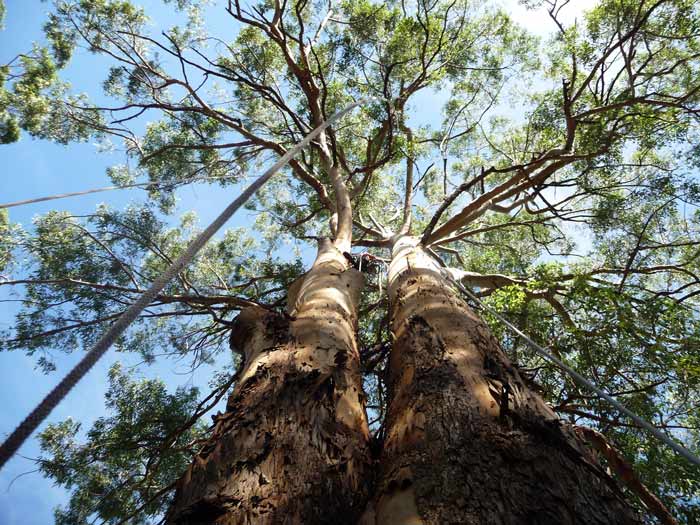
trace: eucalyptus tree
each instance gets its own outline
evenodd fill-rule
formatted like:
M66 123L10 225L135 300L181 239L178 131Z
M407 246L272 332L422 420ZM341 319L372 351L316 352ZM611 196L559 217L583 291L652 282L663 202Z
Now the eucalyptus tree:
M200 176L216 181L234 196L237 186L349 102L372 96L371 101L320 136L250 204L260 214L251 228L231 230L210 245L163 291L118 345L152 360L160 353L190 357L195 365L230 347L236 369L212 379L212 391L199 402L191 390L169 395L156 383L139 382L115 368L107 404L113 417L100 419L80 445L74 421L53 425L41 434L43 472L73 490L69 507L57 512L57 522L280 523L640 523L649 511L665 522L698 520L698 471L532 353L494 318L459 293L460 282L568 364L697 452L700 390L698 227L697 139L700 95L700 8L689 0L602 1L575 23L565 24L566 2L526 2L550 20L555 34L542 44L496 7L466 0L399 2L268 2L206 6L183 0L163 3L186 14L186 23L157 32L143 10L124 0L57 0L45 26L47 42L3 67L0 109L4 142L16 140L20 131L63 143L89 139L123 148L125 161L108 172L116 183L150 182L150 202L119 211L104 207L84 218L59 210L38 218L32 232L3 221L3 286L22 289L24 307L2 345L34 353L48 371L51 349L87 346L178 254L197 227L190 214L168 225L175 188ZM61 77L76 48L98 54L107 68L102 93L80 94ZM207 432L199 419L228 394L228 403ZM304 250L315 240L318 254L308 268L285 240Z

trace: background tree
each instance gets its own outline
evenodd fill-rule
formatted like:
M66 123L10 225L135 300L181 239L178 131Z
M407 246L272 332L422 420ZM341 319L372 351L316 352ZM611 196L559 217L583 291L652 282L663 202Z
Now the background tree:
M386 415L398 381L387 358L401 320L389 315L385 269L398 238L412 235L432 260L580 372L677 439L698 451L698 222L697 145L700 12L693 1L604 1L571 26L561 22L567 2L530 2L553 20L558 33L539 44L498 9L466 2L370 3L269 2L202 7L196 2L165 2L187 14L184 24L153 35L144 12L126 1L56 1L45 28L47 42L3 67L0 106L3 142L17 140L20 131L64 143L87 139L124 148L124 163L108 171L115 183L149 181L151 202L120 210L101 208L88 218L55 211L39 219L31 232L4 222L1 252L5 287L22 287L24 306L2 346L36 353L39 365L51 370L50 350L86 347L181 249L197 227L189 216L170 226L162 216L172 209L174 189L198 176L216 179L234 195L237 184L285 151L325 118L351 101L370 95L378 98L315 142L250 204L261 213L249 231L229 231L201 254L140 318L119 346L152 360L160 353L190 356L194 366L227 349L231 322L242 308L257 307L279 314L288 302L287 289L305 271L301 256L291 254L282 241L291 238L303 256L316 238L331 237L340 251L353 252L367 279L359 304L359 350L372 437L380 450L397 417ZM72 443L77 430L74 423L54 424L42 434L41 470L75 491L69 507L57 516L80 523L92 516L109 523L162 518L172 496L172 485L204 435L196 419L236 381L223 376L198 406L191 391L169 397L154 386L130 386L152 399L135 420L120 403L109 405L114 417L96 424L83 446ZM567 423L596 428L633 463L636 473L687 524L697 520L698 471L531 353L525 345L484 314L519 380L495 377L493 403L517 414L504 384L534 386ZM104 93L79 94L59 77L76 48L103 56L106 67ZM413 103L428 88L445 94L441 128L417 125ZM158 421L151 444L122 427L142 418ZM228 21L222 38L210 18L225 13ZM134 498L101 505L115 490ZM418 512L429 520L427 508L418 493ZM132 384L115 370L113 382ZM108 473L97 483L93 470Z

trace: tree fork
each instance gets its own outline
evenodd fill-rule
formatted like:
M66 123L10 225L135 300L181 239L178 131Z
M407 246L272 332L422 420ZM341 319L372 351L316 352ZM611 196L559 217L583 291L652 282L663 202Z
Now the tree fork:
M474 524L529 523L538 524L636 524L642 521L627 503L611 478L602 470L570 427L563 425L552 410L525 383L500 348L489 329L455 293L432 257L410 236L396 238L388 275L392 330L395 337L389 364L390 405L374 503L377 524L462 523Z
M356 338L358 301L363 282L361 273L349 267L343 254L327 240L321 240L313 268L289 287L287 316L255 307L244 309L234 322L230 345L243 356L241 377L228 401L226 413L216 416L211 438L178 483L175 499L168 516L168 524L228 524L327 523L330 519L338 523L356 523L369 498L369 432L365 414Z

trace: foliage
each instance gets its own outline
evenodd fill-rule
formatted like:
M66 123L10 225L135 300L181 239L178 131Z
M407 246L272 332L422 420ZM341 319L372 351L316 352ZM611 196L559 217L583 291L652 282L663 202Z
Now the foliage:
M92 215L81 219L66 212L53 212L37 218L32 234L15 228L13 232L17 251L25 253L31 262L24 268L25 308L18 313L13 335L2 339L5 349L22 348L31 353L39 352L39 365L46 371L54 369L51 355L55 348L68 352L78 348L88 348L95 342L106 326L156 278L198 232L194 214L184 215L177 227L168 228L150 206L132 206L120 212L102 206ZM117 343L117 348L139 353L146 362L152 362L166 339L170 355L191 356L194 365L209 361L227 345L227 321L246 299L276 304L283 299L286 287L302 271L298 260L283 262L270 258L252 259L258 244L241 229L228 231L222 239L211 243L200 254L196 261L160 294L155 304L137 320L125 337Z
M191 415L197 409L197 388L180 388L170 395L160 380L137 380L117 364L109 370L109 386L106 396L106 407L111 416L99 418L82 438L81 424L71 419L48 426L39 436L42 456L38 461L43 473L71 491L71 499L66 508L56 509L55 514L56 524L79 525L91 523L96 516L104 523L118 523L127 516L138 516L129 523L145 523L148 517L158 517L169 493L167 490L179 477L189 463L191 451L206 430L199 422L193 426L190 421Z

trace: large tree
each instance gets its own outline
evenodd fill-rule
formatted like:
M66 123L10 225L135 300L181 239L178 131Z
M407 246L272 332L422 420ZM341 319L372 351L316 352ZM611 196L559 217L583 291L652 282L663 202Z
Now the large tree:
M0 249L1 287L21 290L24 306L1 345L37 355L40 364L51 371L51 351L87 347L156 278L198 230L192 216L170 219L176 187L205 178L235 196L244 183L346 104L370 96L370 101L319 136L248 204L259 213L255 224L221 234L156 299L117 344L152 361L160 354L191 357L193 365L230 350L232 368L212 379L212 391L202 396L186 388L169 395L158 382L135 379L116 367L110 375L109 416L98 420L82 441L75 422L52 423L41 435L41 471L72 491L70 504L56 513L58 523L326 523L641 523L649 512L671 524L664 503L682 523L700 521L699 471L530 350L526 344L460 292L459 283L614 397L696 452L700 449L700 243L698 118L700 114L700 7L691 0L603 0L574 23L564 23L567 1L525 2L552 23L553 36L539 42L499 8L468 0L397 2L230 1L222 5L164 1L165 9L182 12L183 24L156 31L143 10L126 0L56 0L44 28L47 39L0 69L0 137L10 143L25 132L64 144L88 139L123 150L124 162L108 171L115 183L148 182L150 201L121 210L102 207L89 217L51 211L26 232L3 217ZM106 70L102 93L83 93L60 73L76 51L98 54ZM210 430L199 420L228 395Z

